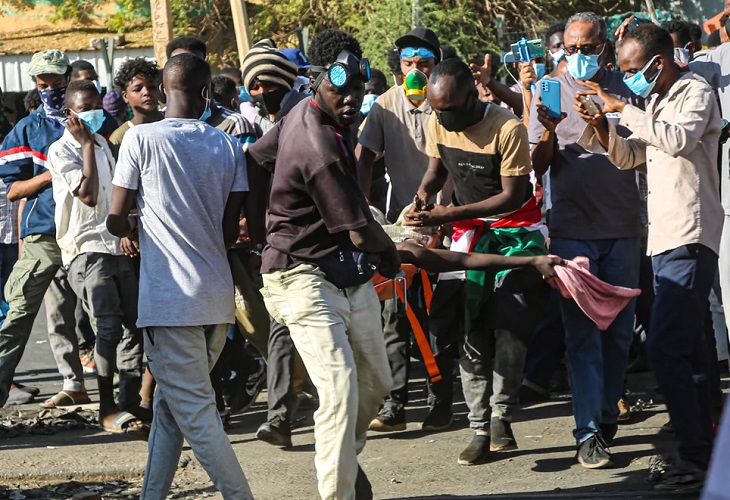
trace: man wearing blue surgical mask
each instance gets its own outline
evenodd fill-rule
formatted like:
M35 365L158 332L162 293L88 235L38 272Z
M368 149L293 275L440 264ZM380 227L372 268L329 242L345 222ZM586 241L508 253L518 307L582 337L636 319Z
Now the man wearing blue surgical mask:
M529 139L533 145L532 160L536 174L543 175L550 166L551 206L549 225L552 253L567 259L583 256L590 258L590 271L611 285L638 287L640 247L640 201L634 172L617 170L604 154L588 152L577 143L587 125L573 109L573 100L577 92L588 90L585 81L595 82L618 100L635 102L640 108L643 102L624 84L623 75L606 69L605 62L608 51L606 22L601 16L588 12L574 15L565 23L564 42L568 72L553 79L560 83L561 118L550 118L539 97L531 108ZM604 333L571 300L561 299L561 311L565 329L565 340L573 401L578 462L586 468L603 468L611 465L609 446L617 430L618 402L622 394L629 347L633 337L634 300L629 303ZM624 127L618 127L617 132L628 137L629 131ZM613 113L606 118L617 122L620 113Z
M629 32L619 48L618 59L628 87L643 97L650 97L646 112L604 92L599 85L591 82L585 95L596 94L604 101L601 112L592 116L584 112L577 97L573 107L590 126L579 142L590 150L606 151L613 163L621 170L645 165L647 170L649 230L647 252L653 261L655 295L651 325L647 337L647 350L679 444L679 461L661 474L655 487L664 490L681 490L702 485L708 466L714 438L710 391L711 379L703 323L708 297L715 275L723 223L723 211L719 194L719 179L716 161L721 130L720 111L712 87L691 73L682 74L674 59L673 41L667 29L647 23ZM632 129L630 138L618 137L604 114L621 111L620 124Z
M68 355L74 344L78 353L76 334L68 325L75 325L76 297L70 289L64 271L60 271L62 263L60 249L56 241L55 208L51 184L51 173L45 168L49 147L62 136L67 117L64 113L66 91L71 70L68 58L60 50L46 50L33 55L28 71L40 95L42 106L28 116L22 119L5 139L0 150L0 176L7 187L7 196L10 201L28 199L22 214L21 231L23 251L8 280L6 298L10 309L0 331L0 404L5 403L12 377L30 335L33 324L45 295L51 345L58 362L59 368L64 377L63 390L51 399L52 408L64 393L70 403L88 400L83 380L83 372L78 355ZM98 134L108 137L116 126L116 120L105 120Z

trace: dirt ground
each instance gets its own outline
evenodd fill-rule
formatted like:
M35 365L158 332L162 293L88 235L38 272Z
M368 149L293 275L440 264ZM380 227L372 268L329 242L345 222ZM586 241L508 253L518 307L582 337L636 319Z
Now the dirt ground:
M514 428L519 450L494 454L487 464L468 467L458 465L455 459L471 438L463 399L457 395L455 426L447 432L430 434L420 431L420 423L426 414L424 380L420 379L413 384L412 403L407 415L409 425L407 431L391 434L372 433L359 461L372 482L376 498L405 499L488 497L502 499L567 498L667 498L667 493L657 494L644 481L651 456L671 447L671 437L658 431L668 419L654 392L654 383L649 373L630 377L628 385L634 405L632 421L621 427L613 447L615 468L603 470L585 470L575 462L570 398L568 393L558 394L549 402L516 411ZM138 498L146 457L146 443L97 431L93 407L85 407L69 417L64 410L40 413L36 404L2 409L3 424L14 424L16 437L0 436L0 486L0 498L21 499L52 499L71 498L80 492L99 492L104 499ZM257 499L317 499L313 457L314 447L311 412L300 414L299 426L294 432L294 447L285 451L254 439L255 429L265 418L265 401L263 393L247 413L234 417L228 433ZM190 450L186 448L182 455L171 498L220 498ZM50 382L40 381L41 388Z

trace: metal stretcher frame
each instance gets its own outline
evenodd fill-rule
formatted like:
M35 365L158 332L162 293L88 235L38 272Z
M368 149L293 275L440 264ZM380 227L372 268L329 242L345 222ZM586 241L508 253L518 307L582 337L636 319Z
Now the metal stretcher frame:
M430 379L432 383L440 381L442 377L426 334L417 316L408 303L407 296L407 291L411 284L414 276L419 272L421 277L424 291L424 298L427 314L430 313L433 291L427 272L411 264L403 264L395 278L389 279L377 274L371 280L381 301L388 300L396 297L404 305L405 311L413 332Z

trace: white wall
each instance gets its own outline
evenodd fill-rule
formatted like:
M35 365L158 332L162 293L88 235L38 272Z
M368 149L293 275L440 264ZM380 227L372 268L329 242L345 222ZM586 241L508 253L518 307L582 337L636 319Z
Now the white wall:
M32 54L22 54L20 55L6 55L0 56L0 86L4 92L24 92L34 87L28 72ZM111 88L110 76L107 72L100 50L90 50L88 51L70 51L65 53L71 62L80 59L86 60L95 66L101 82L103 86ZM114 49L112 67L112 73L121 65L124 60L129 58L144 57L154 60L154 52L153 47L134 49Z

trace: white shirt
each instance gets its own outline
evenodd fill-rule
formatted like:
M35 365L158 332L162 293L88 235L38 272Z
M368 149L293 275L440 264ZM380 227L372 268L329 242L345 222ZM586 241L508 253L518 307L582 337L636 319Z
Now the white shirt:
M94 252L116 255L122 255L118 237L110 234L106 227L106 218L110 208L114 162L111 152L105 139L98 134L94 135L95 144L94 148L99 186L96 207L91 207L78 200L78 191L83 180L82 168L83 164L82 147L73 137L69 131L65 130L61 138L50 146L46 166L52 175L53 198L56 204L55 213L56 236L61 252L64 265L69 265L78 254Z

